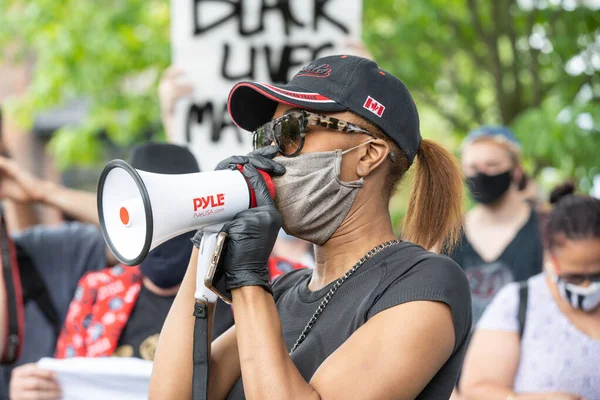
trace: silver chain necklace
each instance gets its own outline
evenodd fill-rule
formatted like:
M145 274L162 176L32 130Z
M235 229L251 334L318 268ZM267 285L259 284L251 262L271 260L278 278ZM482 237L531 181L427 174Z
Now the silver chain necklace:
M341 277L337 280L319 305L303 330L289 353L290 357L299 346L305 339L335 293L344 282L369 259L383 250L401 242L398 240L392 240L379 245L372 249L364 256L349 270Z

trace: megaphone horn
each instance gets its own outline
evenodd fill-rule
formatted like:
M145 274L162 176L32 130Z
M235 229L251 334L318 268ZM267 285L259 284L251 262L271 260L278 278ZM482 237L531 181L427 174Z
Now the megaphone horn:
M113 160L104 168L99 181L97 202L102 233L108 246L117 259L125 265L139 265L149 251L166 241L183 233L232 220L237 213L254 206L254 194L248 181L240 170L229 170L183 174L179 175L151 173L135 169L122 160ZM274 185L268 174L260 171L265 179L273 197Z

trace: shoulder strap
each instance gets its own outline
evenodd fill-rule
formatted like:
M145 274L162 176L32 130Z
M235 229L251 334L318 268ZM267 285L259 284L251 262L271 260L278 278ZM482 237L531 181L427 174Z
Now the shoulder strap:
M519 283L519 304L517 318L518 316L519 328L519 335L521 339L524 332L526 319L528 298L528 285L527 281L523 281Z
M29 255L22 247L15 243L17 254L19 268L23 290L24 303L31 300L35 302L46 318L52 327L55 335L55 340L59 336L61 325L59 315L53 302L50 296L46 285Z
M192 400L206 400L208 395L208 387L209 365L208 358L210 345L208 331L208 306L204 303L196 302L194 306L194 317L195 317L193 345L193 377Z

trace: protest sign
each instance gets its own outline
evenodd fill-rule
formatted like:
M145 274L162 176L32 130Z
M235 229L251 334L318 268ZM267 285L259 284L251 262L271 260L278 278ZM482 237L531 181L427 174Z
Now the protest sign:
M251 150L251 135L236 127L227 114L227 98L229 91L235 83L244 80L253 80L269 83L283 83L291 79L298 70L312 60L325 55L351 53L344 43L359 40L362 14L362 0L172 0L172 42L173 64L186 71L186 78L195 86L194 98L181 101L176 106L173 125L176 143L188 145L197 157L202 171L212 170L220 160L234 154L245 154Z
M40 368L52 371L56 374L62 393L61 400L146 400L148 396L148 388L153 365L151 361L134 358L108 357L77 357L75 358L63 359L43 358L37 363Z

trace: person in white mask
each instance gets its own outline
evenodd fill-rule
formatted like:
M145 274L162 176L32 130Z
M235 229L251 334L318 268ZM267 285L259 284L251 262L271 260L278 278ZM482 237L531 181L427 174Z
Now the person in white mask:
M520 399L526 400L547 399L552 400L599 399L600 386L600 200L589 196L574 194L574 185L566 184L554 190L550 198L553 207L543 229L545 256L545 272L527 279L526 283L510 283L499 292L480 320L466 356L461 379L461 394L467 399L511 400Z
M236 85L229 96L229 112L235 124L254 133L254 152L249 155L232 157L219 164L218 170L244 164L244 172L255 192L258 206L240 213L222 229L229 235L221 259L225 283L233 298L235 326L212 343L208 357L198 361L209 363L208 399L366 399L449 399L460 368L471 326L470 286L462 269L448 257L427 251L452 245L458 237L463 205L463 182L457 160L437 143L421 139L417 108L405 84L370 60L341 54L316 60L301 69L286 86L247 82ZM187 274L163 328L156 353L149 393L150 400L191 399L193 383L205 383L193 375L194 308L207 307L194 299L197 253L194 249ZM315 244L315 268L290 271L269 285L268 259L281 226L288 234ZM388 204L397 185L416 158L412 195L400 241L394 233ZM258 168L272 174L277 192L273 201Z

